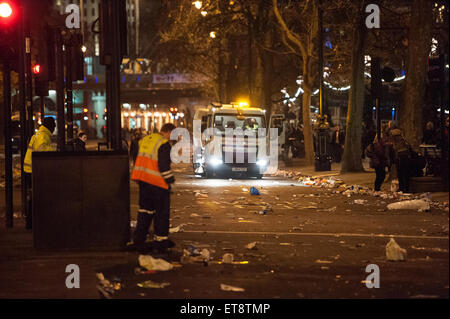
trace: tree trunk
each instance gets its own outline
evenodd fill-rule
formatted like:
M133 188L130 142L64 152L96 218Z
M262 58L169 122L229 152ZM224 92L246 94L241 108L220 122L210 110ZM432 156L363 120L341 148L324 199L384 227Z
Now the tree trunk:
M362 10L359 10L357 21L354 26L354 43L352 51L351 78L351 87L349 95L346 125L346 133L344 151L342 161L341 172L357 172L364 171L362 164L361 155L362 122L363 114L365 89L364 76L364 53L366 34L366 28L363 24Z
M302 107L303 125L303 129L305 148L305 159L307 165L314 165L314 156L313 137L311 124L310 113L311 96L312 92L311 88L304 85L303 88L304 92L302 96Z
M425 96L427 72L427 61L430 51L432 32L432 9L433 1L425 0L415 0L412 6L412 14L411 18L408 42L408 51L406 65L406 76L403 93L402 104L399 113L399 125L403 132L405 139L411 144L413 148L417 149L421 142L422 136L422 110Z

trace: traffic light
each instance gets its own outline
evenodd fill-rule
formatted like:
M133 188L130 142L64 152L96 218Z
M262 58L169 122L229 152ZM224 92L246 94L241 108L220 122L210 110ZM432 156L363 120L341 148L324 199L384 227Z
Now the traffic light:
M88 120L89 111L88 108L84 107L86 108L83 108L83 118L84 120Z
M37 64L33 66L32 69L33 74L37 76L39 75L41 71L41 67L40 64Z
M178 108L176 107L170 107L170 109L169 109L171 114L175 117L176 116L178 112Z
M34 84L35 90L35 95L38 96L48 96L49 94L49 85L48 81L42 78L43 72L43 68L40 63L36 64L32 67L32 71L34 75L34 80L35 86Z
M0 0L0 58L12 61L18 61L19 51L19 24L20 20L19 7L15 1L4 1ZM13 69L16 69L16 65L13 63Z

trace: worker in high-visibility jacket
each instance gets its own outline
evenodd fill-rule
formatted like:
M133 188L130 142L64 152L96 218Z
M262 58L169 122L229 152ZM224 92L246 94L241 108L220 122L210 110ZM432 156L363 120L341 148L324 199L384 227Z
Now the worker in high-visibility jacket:
M139 142L139 149L132 174L131 179L138 182L139 186L139 207L136 227L133 240L135 248L140 251L156 250L159 252L164 252L175 245L168 237L169 229L170 207L170 189L175 180L171 167L171 160L170 158L171 146L169 142L171 133L176 127L170 123L166 123L162 127L159 133L154 133L144 137ZM154 240L148 245L145 244L146 237L153 219L154 219Z
M35 152L55 151L56 149L52 144L51 140L51 136L54 131L56 126L55 119L51 117L45 117L42 125L36 133L31 137L26 154L24 160L23 168L24 172L27 195L26 227L28 229L32 229L32 188L31 190L32 182L32 153Z

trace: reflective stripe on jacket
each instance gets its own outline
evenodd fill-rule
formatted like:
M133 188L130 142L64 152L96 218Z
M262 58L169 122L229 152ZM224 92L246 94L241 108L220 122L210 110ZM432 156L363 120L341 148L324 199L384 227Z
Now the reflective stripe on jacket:
M160 172L158 166L158 152L160 147L169 141L157 133L155 133L145 137L139 141L139 151L132 174L131 179L136 181L140 181L166 189L170 188L169 187L165 179L168 172Z
M32 137L29 144L24 160L24 172L28 173L32 173L32 153L35 151L39 152L52 151L56 150L51 144L51 137L52 133L44 126L42 125L36 133Z

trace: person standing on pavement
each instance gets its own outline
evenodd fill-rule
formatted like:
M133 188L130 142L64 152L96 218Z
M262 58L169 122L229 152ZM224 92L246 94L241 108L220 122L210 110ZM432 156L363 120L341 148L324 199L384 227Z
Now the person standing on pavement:
M404 138L400 129L393 129L390 133L394 154L394 161L397 171L398 178L399 184L399 191L402 191L404 193L409 193L409 181L411 168L410 157L411 159L412 150L410 145Z
M159 252L164 252L175 245L168 237L169 229L170 207L170 192L175 181L174 176L171 170L171 147L169 142L171 133L176 127L170 123L166 123L162 127L159 133L154 133L145 137L139 141L139 150L132 174L131 179L138 182L139 188L139 206L136 229L133 237L134 246L137 250L142 251L151 250L155 249ZM154 240L147 248L145 245L146 238L153 219L154 219Z
M386 167L389 167L388 154L388 145L387 145L384 137L379 138L376 136L373 143L369 144L365 151L365 155L370 159L370 167L375 169L376 176L374 184L374 191L380 191L386 176Z
M32 161L32 153L36 151L37 152L55 151L57 149L52 144L51 140L51 136L54 131L56 127L55 119L51 117L45 117L41 126L37 132L31 137L24 160L23 169L25 175L25 180L27 187L27 204L26 225L26 229L32 229Z
M81 152L86 151L86 147L87 135L85 132L81 132L78 134L78 138L73 142L73 147L75 152L76 151Z
M434 125L433 122L429 121L426 125L424 132L423 130L423 135L422 144L430 145L434 145L437 144L437 135L434 129Z
M340 163L342 158L343 150L345 143L345 136L344 131L340 129L340 125L336 125L332 134L331 139L331 143L332 147L331 147L333 155L334 160L336 163Z
M133 134L130 144L130 156L134 165L136 161L139 149L139 142L143 137L143 135L140 130L136 130Z

